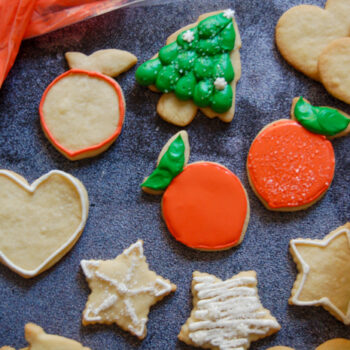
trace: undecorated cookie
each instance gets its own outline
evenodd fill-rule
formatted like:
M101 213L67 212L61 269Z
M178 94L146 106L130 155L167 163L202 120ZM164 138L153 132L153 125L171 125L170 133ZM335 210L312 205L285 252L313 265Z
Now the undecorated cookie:
M350 350L350 340L341 338L334 338L336 339L329 340L317 347L315 350Z
M188 25L170 36L165 45L154 58L142 64L136 71L136 79L141 85L149 86L151 90L163 93L157 105L157 113L168 122L180 126L185 126L191 122L200 108L204 114L210 118L218 117L225 122L230 122L234 115L235 92L236 86L241 74L241 68L239 52L241 41L233 10L228 10L208 13L200 16L196 23Z
M145 338L147 333L146 324L148 320L148 315L150 307L162 299L167 295L176 290L176 286L167 280L150 270L143 252L143 240L138 240L113 260L82 260L81 265L91 290L83 315L83 325L100 323L105 324L110 324L115 323L123 329L127 331L141 339Z
M324 86L330 94L343 101L350 104L350 38L341 38L330 43L322 52L319 58L318 64L318 68L320 76L320 79ZM350 5L349 10L350 12Z
M324 9L313 5L301 5L291 8L282 15L277 24L276 29L276 43L279 50L288 63L311 78L316 80L320 80L318 68L318 60L324 49L336 39L349 36L350 32L350 21L348 15L350 11L350 2L347 0L328 0Z
M204 161L188 164L189 152L188 136L185 131L181 131L172 137L163 148L158 158L157 167L150 176L145 179L141 186L145 192L153 194L163 194L162 201L162 214L168 229L175 239L189 247L195 249L211 251L227 249L240 244L243 240L248 225L250 212L248 197L245 189L238 177L221 164Z
M41 177L30 185L22 176L7 170L0 170L0 261L6 265L15 272L26 278L31 278L46 270L63 257L75 244L83 231L88 215L88 196L84 185L77 179L71 175L61 171L54 170Z
M32 323L28 323L25 327L25 338L30 346L21 350L90 350L90 348L84 347L76 341L56 335L47 334L42 328ZM16 350L10 347L6 346L0 349L1 350Z
M275 333L280 329L279 323L261 303L258 295L256 271L246 271L238 274L229 279L224 281L211 274L195 271L193 274L192 286L193 302L193 309L190 316L186 322L182 327L178 337L182 341L189 345L214 350L220 349L245 350L249 348L251 342L266 337Z
M298 274L292 290L289 302L290 304L302 306L322 306L335 317L346 325L350 325L350 224L349 223L338 228L330 233L322 239L294 239L290 241L290 251L298 269ZM329 348L323 345L318 350Z

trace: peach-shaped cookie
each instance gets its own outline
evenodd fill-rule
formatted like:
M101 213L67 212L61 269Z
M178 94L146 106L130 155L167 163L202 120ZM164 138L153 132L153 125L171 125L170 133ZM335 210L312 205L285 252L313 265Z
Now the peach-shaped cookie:
M72 69L57 77L44 92L39 108L41 125L46 136L56 149L71 160L75 160L95 156L106 150L116 139L120 134L124 120L125 106L123 94L119 84L112 79L100 73L76 69Z
M46 270L63 257L75 244L83 231L88 215L88 196L84 185L76 178L62 171L54 170L39 178L31 185L21 176L13 172L5 170L0 170L0 261L6 265L15 272L26 278L31 278Z
M163 217L170 232L177 240L191 248L202 250L218 250L227 249L241 243L248 225L249 217L249 204L247 194L238 177L225 167L217 163L203 161L187 165L189 150L187 135L186 131L181 131L172 137L164 147L159 156L156 170L142 183L142 189L148 193L157 194L163 193L162 206Z
M114 142L121 132L125 113L125 102L122 90L117 82L109 77L118 75L136 64L137 58L128 52L114 49L98 50L89 56L76 52L69 52L65 54L69 65L72 69L56 78L44 92L39 109L41 125L46 136L56 149L69 159L74 160L95 156L105 151Z
M248 178L253 190L267 209L279 211L293 211L305 209L311 206L325 194L331 183L334 175L335 161L333 146L327 138L332 139L350 134L350 115L334 108L313 106L304 97L298 97L293 100L291 111L292 120L284 119L278 120L266 126L261 130L253 141L248 154L247 165Z

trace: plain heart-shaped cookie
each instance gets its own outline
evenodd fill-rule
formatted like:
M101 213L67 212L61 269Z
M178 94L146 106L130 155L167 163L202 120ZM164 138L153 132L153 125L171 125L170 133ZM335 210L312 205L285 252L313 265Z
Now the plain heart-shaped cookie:
M350 37L335 40L324 49L319 58L318 65L319 72L321 81L328 92L337 98L349 104L350 104Z
M326 5L326 9L311 5L302 5L291 8L282 15L277 24L276 29L276 43L279 50L288 63L309 77L316 80L320 80L318 70L318 60L321 53L333 40L343 37L349 36L349 31L350 23L348 14L350 10L350 2L347 0L329 0Z
M30 185L24 178L13 172L6 170L0 170L0 261L17 273L26 278L31 278L52 266L70 250L79 238L84 228L88 214L88 196L84 185L77 179L71 175L58 170L54 170L41 177Z

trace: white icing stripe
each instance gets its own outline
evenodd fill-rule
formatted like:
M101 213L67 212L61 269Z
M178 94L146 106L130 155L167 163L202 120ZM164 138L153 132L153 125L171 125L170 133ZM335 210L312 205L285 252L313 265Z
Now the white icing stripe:
M88 279L91 279L93 277L94 273L94 271L90 270L90 267L98 267L100 264L100 262L95 260L82 260L80 264L81 264L82 269L85 275Z
M129 255L134 252L139 254L139 258L143 257L143 247L142 243L144 243L140 240L137 241L137 242L133 244L128 248L123 251L123 254L128 255Z
M89 201L85 200L86 194L81 187L81 185L76 178L69 174L59 170L53 170L42 176L36 180L30 185L25 182L20 178L16 177L13 173L7 170L0 170L0 175L6 176L29 192L34 193L37 187L43 182L53 175L59 175L65 178L72 184L79 195L80 202L81 208L81 221L74 233L70 237L63 245L54 252L34 270L30 270L24 269L13 264L11 260L0 250L0 260L2 260L14 271L23 275L27 277L32 277L36 275L51 261L55 259L62 252L74 242L82 231L86 223L88 214L88 202Z
M94 311L93 309L93 313L96 315L101 311L103 311L109 309L118 299L119 298L115 295L109 295L104 301L104 302L99 305Z
M194 289L197 293L198 300L194 314L194 320L188 324L189 338L198 346L214 346L221 350L235 350L246 349L249 344L249 335L262 335L268 333L271 328L279 328L279 325L275 319L270 317L268 311L262 306L258 297L256 287L257 281L255 277L241 277L235 278L225 281L219 281L211 276L197 276L193 278L195 284Z
M300 262L302 269L303 274L301 282L297 291L291 299L292 303L296 305L309 306L321 304L326 306L333 310L346 325L350 325L350 301L348 306L347 315L343 312L326 297L323 297L317 300L303 301L298 299L304 286L306 280L310 270L310 266L306 263L297 249L297 245L301 244L318 247L326 247L333 240L343 234L346 234L348 241L349 247L350 249L350 230L348 229L342 228L334 234L326 239L318 241L303 239L294 239L290 241L290 245L293 252L297 257Z

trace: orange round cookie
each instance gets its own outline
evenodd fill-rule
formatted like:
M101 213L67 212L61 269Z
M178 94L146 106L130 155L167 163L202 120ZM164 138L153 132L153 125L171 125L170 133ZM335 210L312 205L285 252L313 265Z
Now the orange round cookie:
M309 132L298 123L292 120L281 119L268 125L262 129L253 142L249 151L247 162L247 170L250 183L254 191L268 209L283 211L291 211L304 209L312 205L324 194L331 184L334 175L335 161L333 146L324 136Z
M342 338L336 338L327 341L316 348L315 350L350 350L350 340Z
M217 250L226 249L238 244L243 240L249 218L249 205L246 192L238 177L222 165L210 162L198 162L186 166L180 174L174 178L163 195L162 206L163 216L170 233L179 241L189 247L201 250Z

